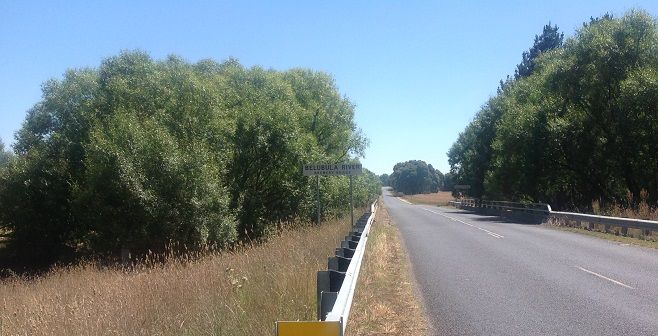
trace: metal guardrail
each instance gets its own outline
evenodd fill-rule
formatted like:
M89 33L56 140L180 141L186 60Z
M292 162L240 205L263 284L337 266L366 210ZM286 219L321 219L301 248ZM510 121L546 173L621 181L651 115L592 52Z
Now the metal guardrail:
M277 321L277 336L298 335L328 335L343 336L348 322L353 298L370 230L377 208L376 201L370 206L370 212L366 212L356 223L337 249L334 256L328 258L328 270L317 272L317 311L318 321Z
M362 218L364 222L362 230L357 223L355 233L360 231L360 238L355 247L355 250L348 267L345 273L345 277L338 293L334 304L331 310L327 315L325 321L340 321L342 324L342 331L344 332L347 325L353 297L355 291L359 273L367 242L370 229L376 210L376 203L371 204L371 211L367 218ZM331 261L330 257L329 265L333 266Z
M639 229L651 231L658 231L658 221L625 218L585 214L565 212L550 211L550 217L555 218L560 218L572 221L577 221L581 227L583 221L584 222L589 223L590 229L594 224L598 224L606 226L605 230L608 231L610 226L613 226L622 228L622 234L626 234L626 230L629 228Z
M501 210L521 211L526 212L551 213L551 208L549 204L541 203L525 203L502 201L491 201L475 199L465 199L457 202L464 206L476 208L485 208ZM453 200L451 203L455 203Z
M465 199L458 201L451 201L450 204L457 208L489 212L504 216L508 213L521 213L545 220L549 218L557 218L577 222L580 227L583 222L589 224L589 228L593 228L594 224L605 225L605 232L611 227L617 227L621 228L622 234L626 234L628 228L647 230L647 234L651 231L658 231L658 221L635 219L567 212L553 211L549 205L542 203L523 203L492 201L488 201L473 199Z

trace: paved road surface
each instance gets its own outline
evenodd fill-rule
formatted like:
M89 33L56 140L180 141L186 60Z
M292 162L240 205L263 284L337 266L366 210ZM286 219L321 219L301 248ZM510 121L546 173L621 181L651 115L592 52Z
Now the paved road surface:
M423 296L436 335L658 335L658 251L630 246L582 235L539 226L506 222L496 217L482 216L459 210L426 205L411 205L385 193L384 200L391 215L400 228L408 250L420 291Z

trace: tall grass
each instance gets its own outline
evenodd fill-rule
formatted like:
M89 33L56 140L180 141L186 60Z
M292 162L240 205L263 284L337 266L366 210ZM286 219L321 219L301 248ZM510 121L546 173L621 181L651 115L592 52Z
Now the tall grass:
M649 195L648 191L643 189L640 192L639 198L637 200L629 190L626 196L625 205L615 202L608 206L601 204L599 200L594 200L592 203L593 212L598 215L604 215L608 216L632 218L637 219L654 220L658 220L658 207L653 207L648 203Z
M265 243L240 248L232 252L217 253L198 258L173 259L157 265L136 268L128 271L117 268L100 268L91 264L55 270L44 276L30 279L16 277L0 280L0 335L272 335L276 320L315 320L316 271L326 267L326 257L330 255L349 229L349 219L328 221L319 227L306 226L283 232Z

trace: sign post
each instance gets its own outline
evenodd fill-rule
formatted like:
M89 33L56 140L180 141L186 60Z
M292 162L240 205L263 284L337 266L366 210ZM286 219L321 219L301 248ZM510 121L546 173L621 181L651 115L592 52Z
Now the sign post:
M317 209L317 223L320 224L321 203L320 200L320 187L319 176L325 176L348 175L350 179L350 194L351 220L352 226L354 225L353 200L353 176L362 173L362 165L359 163L342 163L336 164L319 163L315 164L307 164L303 165L303 176L316 176L317 186L317 203L318 201Z
M321 202L320 189L320 175L316 175L317 187L317 205L318 203L317 210L317 225L321 224L320 223L321 210L320 206Z
M353 175L349 175L350 196L351 214L351 226L354 226L354 216L353 197Z

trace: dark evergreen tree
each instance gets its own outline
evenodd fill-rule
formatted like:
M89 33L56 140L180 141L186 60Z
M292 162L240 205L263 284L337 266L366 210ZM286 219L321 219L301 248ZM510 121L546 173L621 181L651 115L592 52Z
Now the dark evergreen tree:
M11 156L11 152L7 151L5 148L5 146L1 139L0 140L0 167L1 167L7 164Z
M561 47L563 43L564 34L559 32L557 25L553 26L550 24L545 25L541 34L535 36L534 44L530 49L522 54L522 62L517 67L514 78L518 80L518 79L530 76L534 72L537 58L543 53Z

